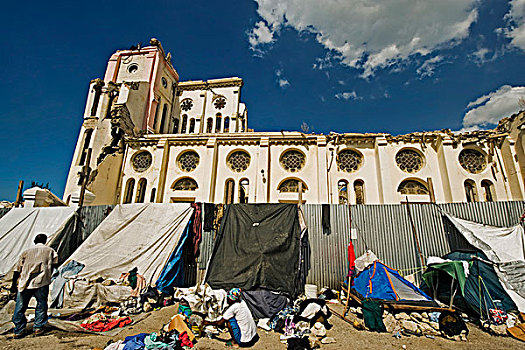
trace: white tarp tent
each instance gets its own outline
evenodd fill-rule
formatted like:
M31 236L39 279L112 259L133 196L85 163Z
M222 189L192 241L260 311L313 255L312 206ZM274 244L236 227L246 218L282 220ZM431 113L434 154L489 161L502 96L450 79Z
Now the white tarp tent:
M63 265L67 264L70 260L74 260L86 266L77 276L87 281L76 281L73 293L65 296L65 306L70 307L84 306L95 299L97 303L104 301L117 302L124 297L129 296L130 287L112 286L103 286L99 283L89 283L99 277L106 279L117 280L121 274L129 271L135 267L139 268L138 273L144 276L148 284L154 284L168 261L191 217L193 210L189 204L159 203L149 203L145 204L132 204L118 205L98 227L91 234Z
M491 226L460 219L449 214L445 213L448 218L455 226L471 245L485 253L489 260L495 264L495 270L504 288L521 312L525 312L525 239L523 227L519 224L511 227L499 227Z
M0 276L6 275L16 263L21 253L34 245L33 241L37 234L42 233L48 235L48 243L52 241L54 235L60 232L74 215L76 209L69 207L43 207L39 208L15 208L10 211L0 219Z

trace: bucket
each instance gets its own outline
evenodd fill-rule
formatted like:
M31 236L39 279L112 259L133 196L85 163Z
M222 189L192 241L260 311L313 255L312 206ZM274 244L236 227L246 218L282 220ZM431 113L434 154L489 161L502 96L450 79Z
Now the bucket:
M305 294L307 298L317 298L317 285L310 284L306 284L305 287Z

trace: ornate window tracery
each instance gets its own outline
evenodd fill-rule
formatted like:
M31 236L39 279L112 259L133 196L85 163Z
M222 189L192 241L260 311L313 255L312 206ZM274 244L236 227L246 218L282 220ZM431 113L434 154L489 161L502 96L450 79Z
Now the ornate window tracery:
M194 151L187 151L180 155L177 162L180 169L186 172L190 172L195 170L199 163L200 159L199 155Z
M299 182L300 180L294 179L290 179L283 181L278 188L279 192L284 193L298 193L299 191ZM306 184L302 181L301 181L302 185L302 193L304 193L307 189L307 188Z
M486 156L479 151L472 149L463 149L460 153L458 158L459 162L463 168L469 172L474 174L481 173L486 168L487 164Z
M198 185L196 181L190 178L183 178L176 181L173 186L173 190L188 191L194 191L198 189Z
M408 173L415 173L422 169L424 163L423 156L415 150L406 149L398 152L395 159L397 164L400 169Z
M229 155L227 159L227 164L231 170L235 172L240 172L238 173L245 171L248 167L250 163L251 158L249 154L247 152L243 151L236 151Z
M226 105L226 99L223 97L219 97L215 99L213 103L214 103L215 108L221 110L219 109L223 109Z
M192 109L193 105L193 101L192 100L188 98L189 99L184 99L181 103L181 109L186 112Z
M287 170L291 172L296 172L300 170L304 167L306 158L302 152L295 150L290 150L285 152L281 155L280 162L283 167Z
M427 187L422 183L418 181L414 180L404 180L398 187L398 192L403 195L428 195L429 191Z
M336 160L339 169L349 173L357 171L361 166L363 162L363 158L361 154L353 150L344 150L338 153Z
M143 172L145 171L151 166L152 162L152 154L147 151L140 151L133 157L132 161L132 165L135 171L139 172Z

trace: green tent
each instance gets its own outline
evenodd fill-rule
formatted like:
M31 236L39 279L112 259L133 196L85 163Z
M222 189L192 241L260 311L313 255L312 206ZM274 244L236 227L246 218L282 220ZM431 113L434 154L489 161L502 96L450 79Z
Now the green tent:
M470 252L464 251L454 251L442 257L444 259L449 261L430 265L423 275L423 278L430 291L430 295L443 302L450 303L451 299L456 307L470 314L482 319L488 319L488 309L492 309L496 306L494 301L499 300L498 307L508 312L517 310L517 307L502 286L492 265L483 252L472 251ZM468 262L468 275L467 277L463 262Z

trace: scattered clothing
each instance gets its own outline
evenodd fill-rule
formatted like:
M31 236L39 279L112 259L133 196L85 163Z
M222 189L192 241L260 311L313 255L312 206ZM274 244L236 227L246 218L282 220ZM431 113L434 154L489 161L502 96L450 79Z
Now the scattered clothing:
M88 319L89 321L81 324L80 326L86 329L96 332L105 332L117 327L121 328L133 322L130 317L126 316L127 317L122 317L115 319L107 319L101 318L95 321Z
M205 232L209 232L213 230L213 226L214 216L215 212L213 203L204 203L204 212L203 229Z
M382 332L386 332L386 328L383 322L382 318L383 312L382 305L377 301L367 298L362 301L362 309L365 326L372 331Z

